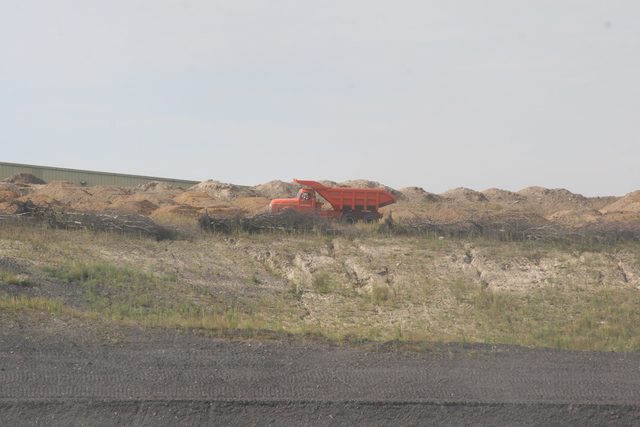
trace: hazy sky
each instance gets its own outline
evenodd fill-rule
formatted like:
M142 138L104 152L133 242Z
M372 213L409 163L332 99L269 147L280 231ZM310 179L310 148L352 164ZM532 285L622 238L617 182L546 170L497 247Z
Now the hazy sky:
M214 180L252 186L277 179L335 180L369 179L397 189L414 185L435 193L462 186L480 191L493 187L515 191L531 186L566 189L587 196L622 195L640 188L640 2L636 0L460 1L201 1L123 0L60 1L0 0L0 161L194 180Z

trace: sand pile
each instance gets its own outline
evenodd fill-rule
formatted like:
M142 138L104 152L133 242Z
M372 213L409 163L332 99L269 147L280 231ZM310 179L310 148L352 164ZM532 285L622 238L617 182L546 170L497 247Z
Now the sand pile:
M295 183L288 183L278 180L274 180L267 183L252 187L252 189L261 196L268 199L291 198L295 197L298 191L302 186Z
M361 179L354 180L348 180L343 182L338 185L342 187L367 188L377 188L385 190L397 197L400 193L398 191L390 187L383 185L378 182ZM326 186L332 186L334 185L329 185L323 184Z
M423 188L417 187L404 187L397 192L399 193L397 196L398 200L401 200L409 202L418 202L435 203L439 203L443 201L443 198L439 195L427 192Z
M230 184L212 180L208 180L195 185L187 190L192 191L198 191L205 192L214 199L229 202L239 198L248 197L256 197L261 196L256 191L249 187Z
M548 216L548 219L554 223L564 227L577 228L586 226L597 222L602 219L602 215L598 210L586 209L584 210L565 210L556 212Z
M186 192L174 198L175 202L192 207L197 208L201 216L206 209L210 216L234 216L242 213L240 208L234 204L220 201L214 199L205 192L187 191ZM172 210L166 209L160 212L165 214L189 216L193 216L190 211L185 213L177 208Z
M10 201L0 203L0 212L3 212L5 214L13 214L17 212L18 206L16 202L30 202L37 206L55 209L59 209L63 207L61 203L54 199L48 196L40 194L27 194L29 195L22 196Z
M87 190L94 198L96 200L103 203L112 203L118 200L124 199L130 197L135 191L131 188L115 186L116 185L99 185L92 187L88 188Z
M134 193L173 193L174 196L184 192L184 189L165 183L157 181L152 181L145 184L140 184L133 188Z
M169 206L177 204L173 199L175 197L173 194L153 193L134 193L134 194L125 199L120 200L137 201L147 201L152 203L160 207L165 206Z
M138 214L143 215L150 215L158 209L157 205L147 200L138 200L122 199L114 202L113 204L109 205L109 210L113 210L122 212Z
M600 210L611 204L612 204L621 199L621 197L613 196L599 196L597 197L586 197L587 202L586 206L592 209Z
M16 200L25 202L29 201L38 206L62 207L63 203L51 197L44 194L27 194L29 195L22 196Z
M235 200L231 203L236 206L249 215L255 215L263 213L268 212L270 200L269 198L261 197L252 197L248 198L241 198Z
M526 196L513 192L499 189L495 188L485 190L481 192L487 199L489 201L493 203L504 204L515 204L522 203L526 202Z
M640 190L638 190L627 194L615 202L605 206L600 211L604 213L621 212L640 212Z
M0 203L3 202L9 202L16 199L21 196L19 194L13 191L8 187L4 185L0 185Z
M7 178L3 181L19 185L40 184L46 184L46 182L36 177L35 175L27 173L18 173Z
M19 198L19 194L15 192L5 185L0 185L0 214L11 214L15 213L15 208L11 207L11 202Z
M528 187L517 192L517 193L526 197L528 202L533 203L539 203L549 205L568 205L566 204L586 206L587 204L587 199L583 196L579 194L575 194L565 189L548 189L541 187L534 187Z
M476 203L488 202L487 197L483 193L473 190L467 188L459 187L459 188L448 190L441 194L441 196L451 202Z
M54 181L39 189L35 194L48 196L56 200L65 205L91 203L96 201L92 195L72 182L66 181Z
M190 205L196 207L200 207L213 206L222 203L214 199L206 193L201 191L187 191L177 196L172 200L179 204L183 204Z
M548 220L540 215L531 212L513 211L503 210L505 211L484 212L474 215L472 219L482 224L493 223L504 223L520 229L529 228L541 227L548 224Z
M133 194L122 200L141 201L148 201L160 207L174 205L177 203L172 199L185 191L181 188L157 181L153 181L149 183L138 185L132 189Z
M38 178L34 175L29 173L20 173L11 176L0 182L0 184L4 185L21 196L34 192L38 190L46 184L46 182Z
M608 231L612 232L615 231L622 234L626 232L640 232L640 212L612 212L601 215L603 216L589 227L602 231Z

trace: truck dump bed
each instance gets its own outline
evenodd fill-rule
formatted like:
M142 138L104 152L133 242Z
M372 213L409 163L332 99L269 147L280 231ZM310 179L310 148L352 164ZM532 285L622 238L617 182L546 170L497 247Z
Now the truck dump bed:
M384 189L370 188L332 187L327 187L320 183L315 181L306 181L294 179L294 181L300 184L311 188L319 194L337 211L371 211L375 212L380 208L397 202L396 197Z

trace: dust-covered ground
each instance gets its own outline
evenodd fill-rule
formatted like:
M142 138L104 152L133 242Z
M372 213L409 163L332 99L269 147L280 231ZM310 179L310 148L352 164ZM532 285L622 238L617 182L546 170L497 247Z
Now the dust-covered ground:
M78 328L59 329L52 335L44 325L19 326L2 326L0 336L0 416L3 425L94 426L132 425L167 426L188 425L359 426L412 425L473 426L588 426L628 426L640 424L640 353L577 352L479 344L425 344L421 350L406 352L390 343L378 346L337 346L292 338L271 342L249 340L231 341L163 331L118 330L119 342L99 340L78 333Z

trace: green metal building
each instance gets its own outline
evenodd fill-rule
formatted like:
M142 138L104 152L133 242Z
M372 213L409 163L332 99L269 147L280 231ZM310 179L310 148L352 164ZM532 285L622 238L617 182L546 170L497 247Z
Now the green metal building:
M51 167L9 163L0 162L0 181L19 173L28 173L33 175L47 183L54 181L69 181L84 187L92 187L98 185L114 185L122 187L134 187L140 184L145 184L153 181L157 181L184 188L188 188L199 183L201 181L194 181L144 176L123 174Z

